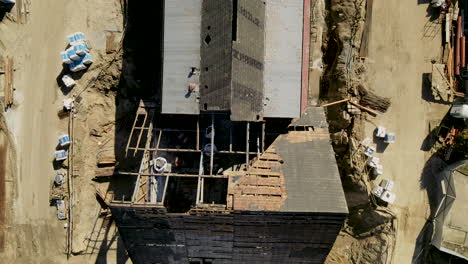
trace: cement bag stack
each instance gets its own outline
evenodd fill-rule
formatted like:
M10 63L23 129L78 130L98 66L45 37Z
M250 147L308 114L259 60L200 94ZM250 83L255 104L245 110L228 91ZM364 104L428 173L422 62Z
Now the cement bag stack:
M67 36L67 40L71 46L67 50L60 53L62 61L62 63L67 64L72 72L77 72L86 69L89 65L93 63L92 57L89 53L89 49L85 41L85 37L84 33L80 32L76 32Z

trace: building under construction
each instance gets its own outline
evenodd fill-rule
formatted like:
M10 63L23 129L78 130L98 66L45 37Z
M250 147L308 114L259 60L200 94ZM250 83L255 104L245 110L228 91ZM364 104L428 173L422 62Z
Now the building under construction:
M323 107L307 107L308 67L308 28L310 4L309 0L223 0L166 0L164 6L163 57L161 79L161 104L151 101L141 101L126 148L127 155L141 158L141 164L135 171L121 169L120 174L135 175L135 185L131 199L111 202L111 210L130 257L135 264L146 263L323 263L334 242L348 212Z

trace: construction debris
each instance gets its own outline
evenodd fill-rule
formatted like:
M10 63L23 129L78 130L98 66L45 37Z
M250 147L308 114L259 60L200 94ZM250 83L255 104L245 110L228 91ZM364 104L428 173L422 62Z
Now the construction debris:
M13 105L13 94L14 90L13 85L13 74L14 70L13 63L13 58L8 56L4 59L4 64L3 71L0 71L0 73L4 73L4 105L5 111L10 107Z
M387 111L391 104L390 99L388 98L383 97L379 96L371 91L367 90L363 85L359 85L358 89L359 93L361 96L360 103L364 106L378 111L382 113L384 113Z

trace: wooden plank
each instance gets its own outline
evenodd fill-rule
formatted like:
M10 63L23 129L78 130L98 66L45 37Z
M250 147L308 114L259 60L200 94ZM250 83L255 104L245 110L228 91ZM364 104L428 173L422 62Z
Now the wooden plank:
M252 167L257 168L268 168L276 167L282 165L277 161L272 161L256 160L252 165Z
M268 152L268 149L267 152L263 153L260 157L260 158L258 159L268 161L268 160L279 161L283 159L278 155L275 153Z
M13 103L13 58L8 56L7 55L5 62L5 78L4 83L5 81L4 90L4 100L5 108L6 108L10 107Z
M106 38L106 53L108 54L112 53L116 51L115 44L115 35L112 31Z
M252 168L246 172L246 174L251 175L258 175L271 176L275 176L279 177L283 175L281 172L274 172L270 170L254 168Z
M274 186L278 187L281 186L281 179L278 177L267 177L265 178L261 177L249 176L245 176L239 181L239 185L248 185L267 186Z
M343 99L341 100L329 103L322 105L322 107L325 107L341 103L349 101L349 99Z
M136 143L136 147L139 148L142 135L144 130L141 130L140 128L140 132ZM143 122L142 127L145 125L148 117L148 113L146 112L142 115L144 115L144 119ZM133 155L135 156L137 152L137 150L134 150L134 151Z
M359 52L359 56L362 57L368 57L369 49L369 40L371 36L372 16L373 4L373 0L367 0L366 15L365 23L364 28L362 33L361 44Z
M112 167L108 168L100 168L96 170L95 171L95 177L97 178L110 177L118 174L118 172L115 167Z
M274 195L281 196L283 193L281 189L282 188L275 187L255 186L242 186L241 189L242 194L246 194L265 195Z
M115 157L101 157L103 158L99 158L97 162L97 166L108 166L115 165L116 161Z
M360 105L351 101L348 101L352 104L363 110L364 110L376 116L379 114L375 111L371 109Z

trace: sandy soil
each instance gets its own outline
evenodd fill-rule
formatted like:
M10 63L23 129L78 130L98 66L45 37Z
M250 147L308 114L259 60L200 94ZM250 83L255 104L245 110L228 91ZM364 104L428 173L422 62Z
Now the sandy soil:
M58 87L56 79L62 69L59 54L66 46L66 35L72 32L81 31L86 33L93 46L93 52L105 50L105 36L109 31L122 31L122 17L119 10L120 6L119 1L107 0L95 1L91 4L87 1L41 0L31 2L28 24L21 25L5 19L0 23L0 53L14 56L16 70L14 78L15 84L15 107L4 114L13 137L18 156L16 166L10 169L16 172L17 177L6 183L7 203L10 207L6 228L6 242L4 250L0 254L3 263L96 263L97 258L106 262L108 251L95 250L86 256L73 257L68 262L64 254L66 231L63 226L64 222L57 221L55 208L49 206L49 191L51 179L54 173L52 163L58 136L66 131L66 122L59 120L57 113L61 106L64 95ZM94 198L94 193L89 193L91 199L82 202L80 208L86 217L82 222L85 227L82 232L92 233L97 204ZM115 231L110 227L110 233L94 235L101 239L107 235L109 240L104 242L104 249L115 248ZM115 255L116 251L112 251L114 256L109 256L109 263L115 263ZM95 246L99 249L100 245Z
M367 123L366 130L366 136L371 136L376 124L385 126L388 130L395 131L397 138L397 142L391 145L381 153L376 155L381 158L385 173L377 179L377 183L383 178L389 178L395 181L394 190L397 196L396 202L392 208L398 215L398 229L396 246L393 263L412 263L413 256L419 255L418 249L415 250L416 241L429 215L429 206L426 191L420 187L421 174L428 154L421 150L424 139L428 133L428 120L440 120L448 110L448 106L431 103L423 99L423 73L431 72L431 59L436 59L440 57L441 38L440 33L429 36L424 36L423 32L429 20L426 10L429 5L423 4L418 5L417 1L394 0L396 1L374 1L373 20L369 54L371 86L379 95L390 97L393 103L388 112L372 120L374 124Z

